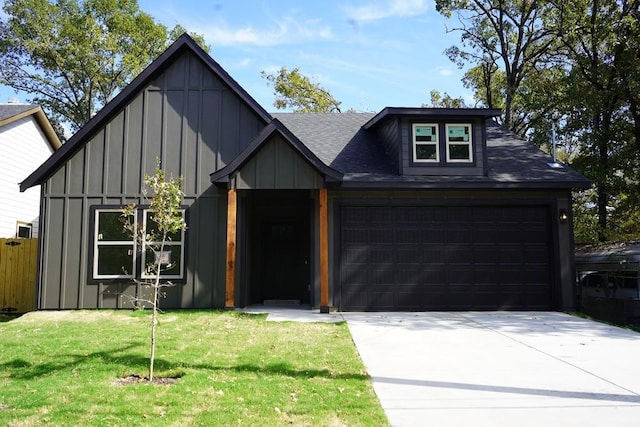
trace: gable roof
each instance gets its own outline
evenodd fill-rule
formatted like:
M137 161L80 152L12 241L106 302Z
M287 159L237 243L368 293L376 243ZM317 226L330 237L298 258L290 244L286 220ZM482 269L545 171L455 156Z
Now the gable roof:
M56 133L41 107L37 105L23 104L0 104L0 128L21 119L29 116L33 116L36 122L44 134L50 147L54 150L56 150L60 148L62 144Z
M281 121L276 118L271 121L249 145L233 160L229 164L210 175L211 182L217 184L229 184L233 175L238 171L275 135L280 135L296 153L306 160L318 173L324 176L325 182L339 182L343 179L343 174L326 164L286 127L282 123Z
M298 137L318 158L331 167L345 174L359 173L380 174L393 174L394 170L389 158L384 152L381 145L363 128L363 124L376 115L373 113L274 113L273 116L282 121L286 127Z
M240 97L243 102L251 108L267 125L272 119L271 115L265 110L214 60L185 32L166 50L114 98L106 105L43 164L20 184L21 191L42 183L62 165L99 130L105 125L133 98L150 82L161 73L181 55L187 51L193 54L203 62L208 69L219 77L221 81Z
M551 157L490 119L486 120L488 174L479 176L431 175L427 176L401 175L392 167L389 157L384 151L374 132L364 130L394 113L416 115L421 111L425 115L425 109L399 109L387 108L385 113L287 113L273 114L285 125L322 161L343 174L342 188L440 188L444 189L507 188L567 189L574 188L589 188L590 181L569 167L550 168ZM457 110L438 109L443 115L453 116ZM478 109L467 109L468 114L482 117ZM497 110L486 110L484 117L492 117Z

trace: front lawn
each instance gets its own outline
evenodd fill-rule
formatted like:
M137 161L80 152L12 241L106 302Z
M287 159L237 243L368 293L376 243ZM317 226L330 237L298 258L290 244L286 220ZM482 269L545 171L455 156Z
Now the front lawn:
M196 426L231 425L268 426L352 426L389 425L375 396L368 376L353 344L346 324L265 322L266 316L227 312L195 311L169 312L161 315L157 335L155 376L179 378L174 384L122 383L121 379L131 375L148 376L149 312L103 311L64 311L60 312L37 312L0 324L0 425L19 426L59 425L123 426L146 425Z

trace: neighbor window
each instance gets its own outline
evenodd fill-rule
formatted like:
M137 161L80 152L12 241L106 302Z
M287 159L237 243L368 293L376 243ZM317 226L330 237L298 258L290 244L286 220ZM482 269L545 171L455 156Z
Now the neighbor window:
M471 124L446 124L446 162L473 162L472 149Z
M17 222L16 231L16 237L19 238L31 238L32 236L32 224L28 223L21 222Z
M95 212L95 223L93 277L103 279L128 278L133 278L135 271L135 258L136 244L134 239L124 227L121 209L97 209ZM134 222L134 218L130 218L131 222Z
M184 253L185 231L170 234L161 252L158 241L149 239L157 230L157 225L153 219L153 211L146 209L138 210L137 218L129 217L131 223L140 224L146 232L141 240L137 242L128 230L124 229L123 215L121 208L97 208L95 212L94 222L93 279L129 279L140 278L145 279L154 277L151 265L155 263L160 258L162 269L160 277L164 279L181 279L184 275ZM183 218L186 211L182 210Z
M438 124L413 124L413 160L416 162L439 162L439 151Z
M143 240L142 261L142 278L149 278L154 277L155 267L159 259L161 266L161 278L168 279L175 279L182 278L184 274L184 229L168 235L163 248L161 248L161 241L155 240L146 241L148 237L157 235L157 225L153 218L153 211L149 210L143 210L143 225L146 232ZM184 211L182 213L184 219Z

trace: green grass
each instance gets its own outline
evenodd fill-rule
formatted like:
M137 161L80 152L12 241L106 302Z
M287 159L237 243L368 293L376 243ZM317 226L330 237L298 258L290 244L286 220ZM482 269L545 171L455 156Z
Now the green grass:
M0 324L0 425L19 426L55 425L60 426L133 426L137 425L198 426L226 425L277 426L284 425L307 426L384 426L388 422L375 396L368 376L353 344L346 324L266 322L264 315L203 311L171 312L161 314L158 331L155 376L180 376L176 384L164 385L144 383L118 386L117 379L132 374L148 376L149 312L73 311L69 312L35 312Z

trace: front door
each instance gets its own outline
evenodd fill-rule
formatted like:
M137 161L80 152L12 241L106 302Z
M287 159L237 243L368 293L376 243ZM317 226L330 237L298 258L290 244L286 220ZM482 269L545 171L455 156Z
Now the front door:
M266 222L263 227L263 260L262 271L264 300L286 301L308 303L308 288L309 282L308 267L308 242L302 237L308 233L304 226L304 222L299 220Z
M252 206L253 210L253 231L252 248L253 270L251 276L252 281L250 300L252 304L274 303L295 304L310 304L310 223L311 207L309 193L305 191L288 191L284 192L266 191L255 194Z

